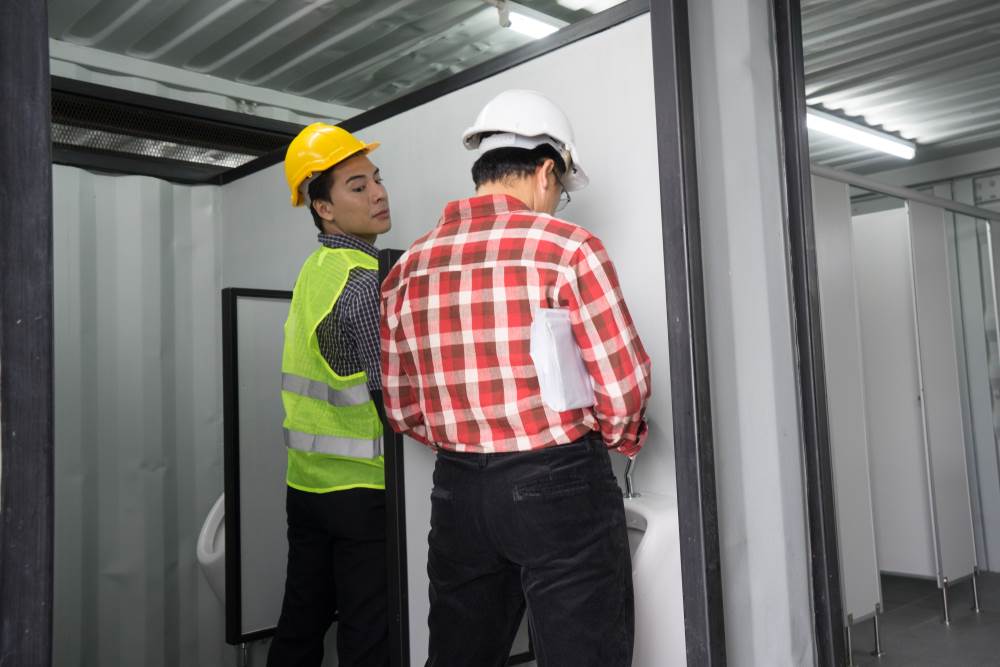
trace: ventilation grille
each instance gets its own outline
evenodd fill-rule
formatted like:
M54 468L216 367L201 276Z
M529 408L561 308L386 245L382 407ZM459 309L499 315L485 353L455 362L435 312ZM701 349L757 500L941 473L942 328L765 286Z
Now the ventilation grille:
M54 78L52 96L52 137L55 162L116 173L145 174L180 182L211 182L225 172L286 146L299 130L296 125L270 120L77 82L70 82L72 90L59 89Z

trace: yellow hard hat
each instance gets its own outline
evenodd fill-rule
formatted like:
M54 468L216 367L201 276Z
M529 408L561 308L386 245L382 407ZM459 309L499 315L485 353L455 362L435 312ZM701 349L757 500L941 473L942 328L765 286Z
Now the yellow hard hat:
M342 128L317 121L306 127L294 138L287 149L284 164L286 177L291 193L291 206L301 206L304 202L303 184L314 175L322 172L356 154L361 153L367 154L380 146L379 142L364 143Z

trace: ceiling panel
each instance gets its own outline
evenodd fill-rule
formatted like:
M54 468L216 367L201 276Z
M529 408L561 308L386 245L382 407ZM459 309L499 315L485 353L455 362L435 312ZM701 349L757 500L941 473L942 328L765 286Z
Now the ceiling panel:
M531 37L501 26L496 8L481 0L196 0L49 0L50 38L277 91L354 108L369 108L533 41ZM621 0L524 0L511 6L557 26L578 21Z
M1000 0L802 0L802 18L807 104L862 118L866 124L893 132L918 144L916 161L1000 145ZM859 171L874 171L900 166L906 161L867 151L812 133L809 140L814 161Z

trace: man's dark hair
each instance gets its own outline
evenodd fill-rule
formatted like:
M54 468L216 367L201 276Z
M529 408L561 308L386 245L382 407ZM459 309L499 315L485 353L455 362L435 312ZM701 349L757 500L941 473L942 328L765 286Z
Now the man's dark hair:
M330 201L330 194L334 181L334 171L336 164L322 172L311 181L308 186L309 210L311 214L315 225L321 234L324 232L323 225L323 219L320 217L312 206L312 202L316 200Z
M476 189L486 183L497 182L530 175L547 159L553 159L557 175L561 177L565 172L566 168L562 157L554 147L548 144L542 144L533 149L514 147L502 147L491 150L480 156L472 166L472 176Z

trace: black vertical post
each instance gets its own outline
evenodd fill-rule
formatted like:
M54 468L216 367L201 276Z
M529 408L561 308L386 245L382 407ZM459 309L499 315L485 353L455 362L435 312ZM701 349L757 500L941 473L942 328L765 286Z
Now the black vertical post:
M787 194L785 226L789 245L795 340L799 357L798 373L811 559L814 627L818 665L825 667L838 667L847 663L848 658L842 631L843 615L827 408L815 242L812 213L811 188L800 9L800 0L775 0L774 10L784 168Z
M392 430L385 418L383 401L380 393L375 398L384 429L383 435L386 494L386 524L387 550L389 614L390 667L410 667L409 643L409 622L405 503L404 453L402 436ZM392 268L403 254L401 249L384 249L379 252L379 285L383 282Z
M687 660L691 667L722 667L726 662L721 572L719 546L709 374L695 152L693 107L687 5L686 0L655 0L650 3L662 223L667 303L671 394Z
M50 143L50 108L46 2L0 2L0 664L50 666L52 642L53 554L53 333L52 195Z

